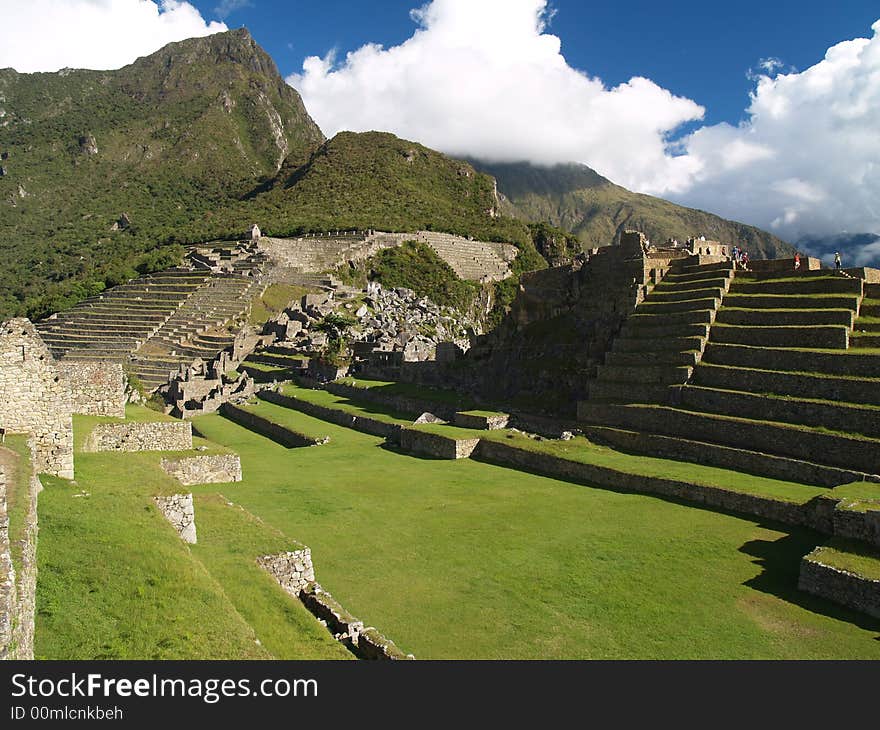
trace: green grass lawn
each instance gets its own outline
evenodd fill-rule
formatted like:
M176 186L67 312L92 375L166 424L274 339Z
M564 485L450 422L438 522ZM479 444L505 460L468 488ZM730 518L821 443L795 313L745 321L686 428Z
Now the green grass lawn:
M151 502L154 494L188 491L159 468L160 458L211 452L120 453L76 454L76 482L43 476L45 488L39 499L40 525L35 657L53 659L194 659L347 658L347 654L296 600L286 595L255 563L256 556L278 551L297 542L269 529L216 496L223 488L237 489L236 485L216 485L200 494L197 509L198 546L185 545ZM80 442L97 419L76 416L73 423Z
M866 545L838 538L834 538L825 545L816 549L811 556L823 564L857 574L870 580L880 581L880 553L870 549Z
M593 489L468 460L444 461L408 457L384 446L382 440L289 411L286 421L304 434L332 436L328 446L287 450L214 414L196 419L197 428L207 437L241 453L245 480L222 491L260 522L248 522L248 538L236 537L236 543L250 547L280 532L311 546L318 580L354 615L377 627L405 651L426 658L880 658L880 623L796 590L799 562L821 539L810 530L794 530L646 496ZM197 526L205 513L206 530L222 529L221 504L206 505L201 495L216 494L217 488L198 487ZM229 570L239 570L228 551L217 548Z

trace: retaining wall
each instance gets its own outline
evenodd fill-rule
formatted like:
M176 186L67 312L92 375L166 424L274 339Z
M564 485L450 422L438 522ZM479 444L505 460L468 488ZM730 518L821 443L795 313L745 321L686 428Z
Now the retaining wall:
M432 413L445 420L452 420L458 407L452 405L448 405L427 399L383 393L380 388L358 388L350 385L339 383L329 383L324 387L328 392L358 401L362 401L384 406L389 409L403 413L411 414L415 417L427 411Z
M403 451L411 454L436 458L453 460L465 458L469 458L479 443L480 438L459 439L419 430L403 428L400 433L400 446Z
M184 542L194 545L197 541L193 496L190 492L190 494L179 494L168 496L160 496L154 497L154 501L162 514L169 522Z
M871 579L821 563L819 558L812 553L802 559L798 584L799 589L880 619L880 581Z
M395 443L399 443L401 426L397 424L388 423L367 417L352 414L336 409L326 407L295 398L283 395L274 391L262 391L258 396L263 400L295 410L325 421L372 435L384 438Z
M124 418L126 399L126 377L121 363L98 361L80 361L62 360L56 366L69 391L72 410L76 414L109 416Z
M234 454L210 455L189 457L176 460L162 460L161 465L164 470L185 486L201 484L238 482L242 480L242 470L239 456Z
M233 405L226 403L220 407L219 412L228 419L254 432L264 436L287 448L293 448L311 446L318 444L316 439L306 436L260 416Z
M118 424L104 423L96 425L87 440L84 451L93 452L118 451L123 452L152 451L181 451L193 449L191 423L182 421L130 423Z

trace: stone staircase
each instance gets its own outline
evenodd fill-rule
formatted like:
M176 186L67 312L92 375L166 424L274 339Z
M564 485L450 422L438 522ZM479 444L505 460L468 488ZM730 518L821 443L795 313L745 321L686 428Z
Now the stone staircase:
M85 300L71 309L38 322L36 327L56 358L111 360L123 361L163 326L193 293L209 279L206 273L183 269L172 269L150 276L142 277L111 289L101 295Z
M262 292L264 285L249 276L228 275L223 277L214 277L195 293L150 337L131 356L131 369L149 392L168 381L170 374L182 364L188 364L198 358L208 361L213 360L222 351L232 346L239 327L237 322L246 314L253 298Z
M864 297L858 318L854 322L852 335L850 343L852 347L860 349L880 349L880 284L866 284L865 288Z
M880 310L879 286L824 272L769 278L738 271L709 327L709 338L685 383L662 389L639 387L634 378L630 390L603 391L601 387L579 406L579 417L588 435L622 449L792 481L829 486L855 481L880 479L880 351L872 345L874 317ZM674 324L658 327L652 357L684 346L686 339ZM611 360L606 380L613 383L615 362ZM630 375L632 365L624 365L623 376ZM615 344L614 354L627 346Z
M734 276L731 263L698 264L692 259L685 259L675 265L650 292L627 319L605 359L605 364L598 368L597 377L588 385L589 399L616 402L666 403L669 399L670 387L682 385L688 381L701 358L707 342L711 325Z

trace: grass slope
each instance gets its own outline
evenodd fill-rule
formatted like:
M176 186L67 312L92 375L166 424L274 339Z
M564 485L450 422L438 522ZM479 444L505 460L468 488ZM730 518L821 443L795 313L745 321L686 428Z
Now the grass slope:
M350 610L420 658L878 658L880 649L875 639L880 624L796 591L799 559L816 545L817 535L807 530L782 531L776 527L645 496L595 490L467 460L453 462L413 458L385 448L380 440L290 411L285 418L300 432L332 438L321 448L285 449L216 415L197 419L198 429L215 441L234 446L242 456L245 478L237 493L243 506L270 526L311 545L319 580Z
M36 657L51 659L192 659L347 658L347 654L297 601L288 596L253 562L258 555L281 550L295 542L276 532L255 528L255 521L217 496L217 487L200 495L196 509L199 544L191 548L184 544L152 503L153 494L186 491L159 468L160 458L174 454L76 454L76 483L43 476L45 489L40 496L39 578L37 592ZM75 417L76 441L81 442L96 419Z

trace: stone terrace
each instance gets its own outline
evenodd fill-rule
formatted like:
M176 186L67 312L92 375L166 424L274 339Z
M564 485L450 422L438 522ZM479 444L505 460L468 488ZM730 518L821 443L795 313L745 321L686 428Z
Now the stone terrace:
M860 278L835 275L826 270L764 275L738 271L712 322L700 322L700 335L708 328L710 337L685 384L662 383L657 387L638 386L634 376L629 388L603 389L602 383L616 379L621 382L638 366L647 374L654 367L659 353L685 351L685 332L659 327L641 365L622 364L617 353L632 349L632 325L628 322L606 365L607 371L590 390L591 398L579 404L579 417L588 435L622 449L827 486L866 479L880 480L880 350L873 346L880 291ZM682 282L673 273L672 282Z

